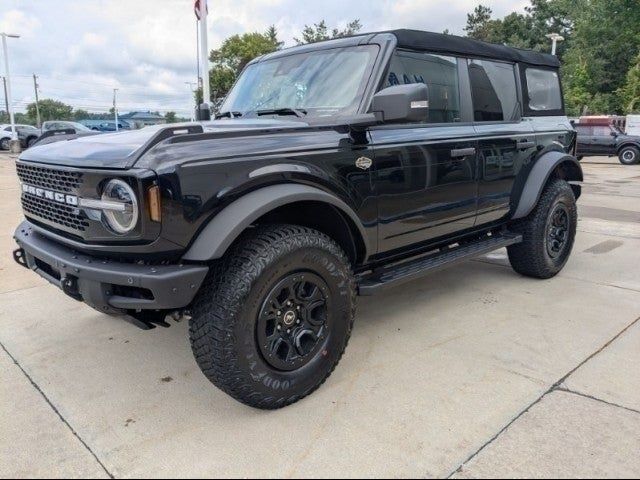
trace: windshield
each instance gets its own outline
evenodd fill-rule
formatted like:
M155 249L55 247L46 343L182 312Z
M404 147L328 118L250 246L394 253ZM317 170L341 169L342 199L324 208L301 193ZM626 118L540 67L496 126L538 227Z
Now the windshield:
M353 47L319 50L291 55L255 63L247 67L221 107L220 112L239 112L243 114L283 109L295 109L311 116L322 116L340 114L355 114L378 51L378 47L373 45Z

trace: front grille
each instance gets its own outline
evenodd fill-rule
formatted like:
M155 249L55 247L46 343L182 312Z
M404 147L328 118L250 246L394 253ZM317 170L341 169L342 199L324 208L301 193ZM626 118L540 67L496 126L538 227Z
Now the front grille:
M81 215L80 211L75 207L69 206L44 199L25 193L22 194L22 204L24 212L40 218L54 223L83 233L89 225L87 219Z
M69 193L77 190L82 184L83 178L83 174L79 172L59 170L42 167L17 163L17 174L22 182L31 185L59 192Z

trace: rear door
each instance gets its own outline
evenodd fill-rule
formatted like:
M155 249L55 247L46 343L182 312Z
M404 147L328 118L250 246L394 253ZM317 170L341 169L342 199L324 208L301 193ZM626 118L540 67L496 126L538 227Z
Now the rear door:
M511 196L516 176L524 164L526 164L536 152L536 139L531 123L522 120L522 111L518 86L518 75L514 64L505 62L473 59L468 59L468 68L473 106L474 126L478 139L479 147L478 151L479 171L477 225L487 224L499 220L509 213Z

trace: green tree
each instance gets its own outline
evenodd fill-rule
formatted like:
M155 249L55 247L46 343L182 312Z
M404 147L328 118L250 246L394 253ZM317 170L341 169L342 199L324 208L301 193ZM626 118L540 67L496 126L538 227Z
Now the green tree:
M177 123L178 120L177 119L176 112L170 111L165 114L165 119L166 123L170 124L171 123Z
M572 68L571 73L564 77L565 89L565 101L568 113L572 116L579 116L586 113L593 96L590 92L591 88L591 83L587 69L586 63L583 59L579 59L576 65Z
M577 0L570 2L566 0L532 0L530 5L525 8L525 14L513 12L501 19L492 19L492 11L489 7L479 4L472 13L467 14L467 24L463 30L469 37L489 42L540 51L549 52L551 43L545 36L551 32L558 33L569 39L573 26L572 15L574 4L585 0ZM557 56L561 57L567 44L566 42L560 44Z
M272 26L264 33L255 32L231 36L225 40L219 49L211 51L209 57L212 67L209 72L210 84L212 96L211 100L225 96L242 70L250 61L259 56L278 50L283 46L283 42L279 41L276 28ZM201 91L196 93L196 99L203 97Z
M91 114L86 110L82 109L75 109L73 113L73 118L76 122L77 121L85 119L89 119Z
M635 59L631 67L628 71L626 76L625 83L620 90L620 95L623 109L625 113L640 113L640 53L635 58Z
M492 9L484 5L480 4L476 6L473 12L467 14L467 23L464 29L467 36L475 39L489 42L494 41L494 37L500 36L498 31L501 21L492 19Z
M565 70L569 72L573 69L577 58L584 59L588 74L591 79L590 93L614 94L625 84L626 76L634 59L632 54L640 50L640 11L637 0L582 0L581 7L575 10L575 23L571 46L565 58L567 65Z
M73 107L57 100L49 99L44 99L39 101L39 108L42 121L55 120L73 120ZM27 116L31 118L36 118L36 107L35 102L27 105Z
M332 28L330 31L324 19L312 26L306 25L303 30L301 39L294 38L295 42L300 45L349 36L357 33L361 30L362 26L359 19L355 19L347 24L344 29Z

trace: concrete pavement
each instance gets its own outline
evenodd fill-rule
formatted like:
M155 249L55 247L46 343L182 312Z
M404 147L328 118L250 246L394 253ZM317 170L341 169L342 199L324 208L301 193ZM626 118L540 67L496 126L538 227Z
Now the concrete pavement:
M375 297L359 299L357 325L344 358L328 382L310 398L278 412L263 412L244 407L212 387L200 373L191 355L185 323L145 332L75 302L10 260L12 230L21 217L13 161L0 155L0 323L0 365L3 381L0 387L0 476L225 477L362 477L633 476L640 476L640 321L640 220L640 166L623 167L614 159L585 159L585 193L579 204L581 217L575 251L564 272L550 281L522 278L509 269L503 250Z

